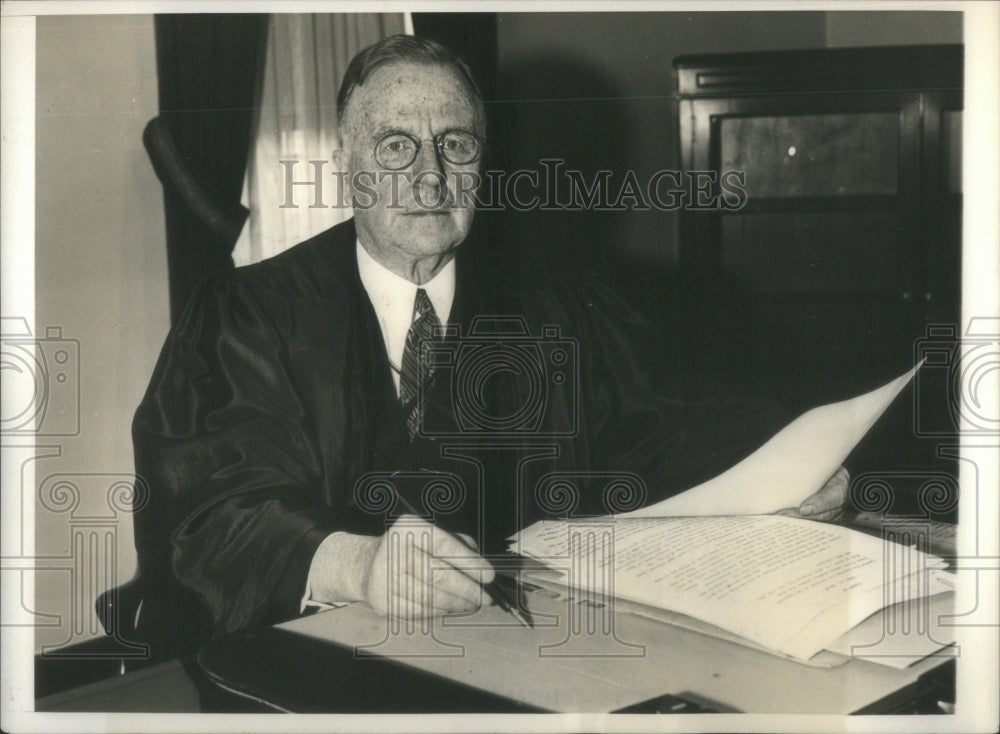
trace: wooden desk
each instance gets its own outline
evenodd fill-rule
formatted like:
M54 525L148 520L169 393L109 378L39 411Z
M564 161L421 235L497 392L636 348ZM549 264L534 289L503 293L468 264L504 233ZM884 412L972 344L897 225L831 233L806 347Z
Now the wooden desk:
M315 665L327 670L326 658L337 649L359 675L378 661L359 657L359 650L395 656L392 664L496 693L512 701L558 712L615 712L669 694L720 712L831 714L891 712L919 697L918 690L954 656L946 649L942 657L921 659L903 670L856 658L828 668L806 664L689 629L627 613L615 613L609 636L606 616L575 616L576 604L528 592L527 605L536 618L535 630L525 630L494 606L468 618L447 618L427 634L390 633L387 622L358 604L300 619L274 630L317 640L319 647L298 643L295 669L276 671L274 659L262 660L258 650L266 645L252 643L202 652L202 663L240 690L259 695L263 689L286 695L284 706L299 710L304 702L297 692L305 683L296 672ZM271 667L266 682L250 671L259 667ZM431 702L435 710L450 710L438 701Z
M274 628L217 643L209 649L210 663L232 678L228 687L244 694L237 696L203 680L190 661L173 661L37 700L36 712L137 712L166 713L299 711L303 712L354 713L437 712L528 713L539 709L464 686L422 671L379 660L353 660L352 650ZM940 713L935 704L954 695L954 662L927 660L913 670L892 672L893 681L878 683L891 695L872 694L872 704L854 713ZM661 672L681 678L686 674L715 681L720 690L740 684L736 670L740 657L753 656L750 649L731 646L736 660L728 659L716 671L705 650L691 661L692 668ZM765 691L760 701L760 710L779 709L786 691L764 670L750 682L750 689ZM830 676L828 671L802 668L799 684L807 688L818 686L828 700L830 683L844 682L846 671ZM698 703L712 709L713 702L682 688L677 689L689 704L683 712L696 711ZM670 705L652 699L630 710L639 713L673 710L672 699L665 697ZM859 661L855 690L870 682L877 666ZM270 706L252 698L254 691L259 695L274 699ZM679 649L678 658L698 650ZM692 636L690 645L706 644ZM314 675L320 669L328 671L325 676Z
M181 661L171 661L121 676L104 680L40 699L36 703L36 711L57 712L144 712L167 713L195 713L202 710L198 690L192 678Z
M828 669L801 663L681 627L629 613L615 614L612 640L593 619L576 617L580 625L567 624L576 607L536 590L525 595L536 620L535 630L524 629L495 606L473 615L436 621L432 634L391 634L388 620L357 604L211 643L193 661L171 662L38 700L38 711L186 712L433 713L597 712L674 710L657 700L667 694L689 703L686 711L847 714L856 713L934 713L937 700L954 701L954 656L948 651L900 670L857 658Z

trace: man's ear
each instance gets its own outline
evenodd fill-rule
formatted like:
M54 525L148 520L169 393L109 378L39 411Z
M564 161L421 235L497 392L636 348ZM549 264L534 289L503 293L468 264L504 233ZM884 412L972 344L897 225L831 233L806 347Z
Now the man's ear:
M347 155L341 143L337 140L337 148L332 151L332 159L335 169L339 171L347 171Z
M339 184L344 188L338 197L338 201L349 205L351 201L351 188L349 175L346 175L349 170L348 165L348 155L338 140L339 147L332 152L332 159L335 171L345 174L337 177Z

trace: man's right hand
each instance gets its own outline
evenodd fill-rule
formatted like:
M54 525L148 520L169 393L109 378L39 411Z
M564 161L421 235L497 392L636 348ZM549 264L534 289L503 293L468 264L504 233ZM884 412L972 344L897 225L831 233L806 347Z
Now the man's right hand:
M489 563L456 537L415 516L406 515L399 518L381 538L369 568L366 601L375 611L403 618L420 618L458 612L471 611L490 601L481 586L494 580L494 572Z
M490 564L471 548L474 544L470 538L467 545L454 536L416 516L403 515L381 537L375 537L336 533L328 537L315 553L310 571L309 583L312 600L323 602L365 601L378 612L405 619L422 619L449 613L470 611L492 602L481 586L494 580L494 572Z

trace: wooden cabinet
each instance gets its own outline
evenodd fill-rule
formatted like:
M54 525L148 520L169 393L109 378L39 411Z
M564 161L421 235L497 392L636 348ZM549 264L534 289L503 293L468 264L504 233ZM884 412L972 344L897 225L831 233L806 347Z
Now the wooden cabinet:
M931 323L957 324L959 309L961 222L960 164L963 48L959 46L915 46L689 56L675 58L680 159L686 172L711 171L710 180L733 170L743 177L746 202L740 209L684 210L681 219L681 274L690 289L687 297L692 329L727 375L755 392L772 395L793 409L844 397L875 385L913 364L916 343Z

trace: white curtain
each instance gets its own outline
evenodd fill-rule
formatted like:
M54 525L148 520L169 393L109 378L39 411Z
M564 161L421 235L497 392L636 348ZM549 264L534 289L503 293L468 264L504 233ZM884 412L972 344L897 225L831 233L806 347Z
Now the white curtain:
M413 31L409 14L342 14L275 14L271 16L262 89L254 142L244 180L243 203L251 212L232 253L236 265L244 265L272 256L351 216L351 209L337 205L340 198L331 155L336 141L336 92L350 59L363 48L387 36ZM294 181L322 180L320 207L314 207L316 192L313 186L293 186L287 198L286 184L289 168ZM324 161L319 167L309 161Z

